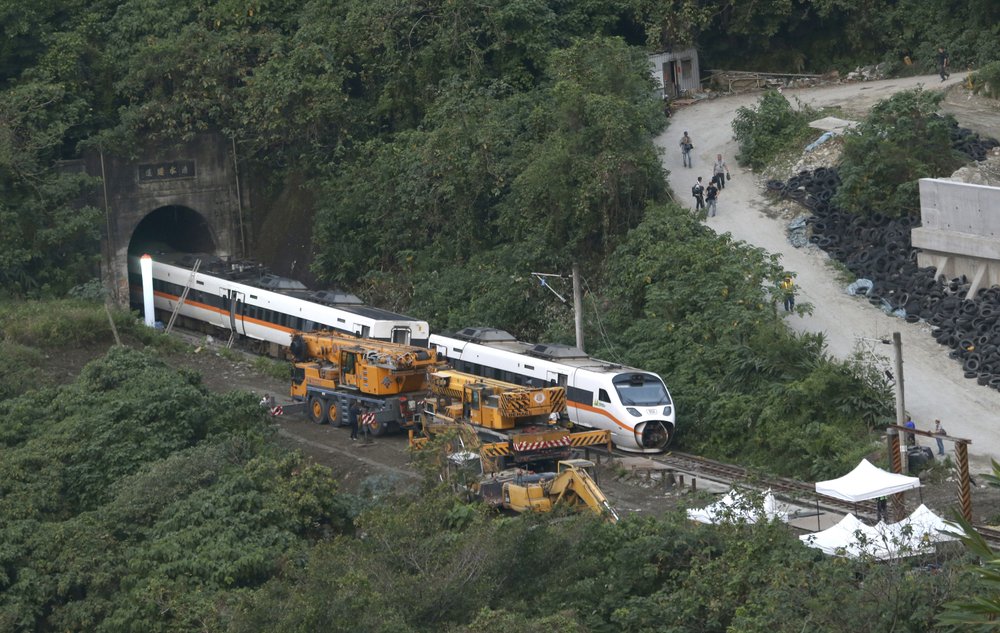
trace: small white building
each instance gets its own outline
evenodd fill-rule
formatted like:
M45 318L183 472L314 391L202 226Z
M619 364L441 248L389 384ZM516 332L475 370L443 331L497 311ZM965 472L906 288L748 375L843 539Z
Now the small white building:
M661 88L663 98L676 98L687 92L699 90L700 86L700 72L697 51L692 47L684 50L657 52L649 55L650 72Z

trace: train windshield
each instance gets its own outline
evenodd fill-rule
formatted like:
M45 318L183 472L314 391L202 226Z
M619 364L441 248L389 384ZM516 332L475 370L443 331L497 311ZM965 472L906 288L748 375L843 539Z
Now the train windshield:
M613 384L623 404L627 406L647 406L670 405L671 401L664 384L660 378L654 374L644 373L633 373L616 376L613 380Z

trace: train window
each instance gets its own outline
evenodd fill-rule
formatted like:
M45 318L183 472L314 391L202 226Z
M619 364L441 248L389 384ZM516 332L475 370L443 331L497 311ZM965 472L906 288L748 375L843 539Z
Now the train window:
M341 318L337 318L337 322L340 323L344 323L346 322L345 319Z
M530 370L534 370L534 366L525 364L524 367L525 369Z
M255 299L255 300L259 298L256 295L252 295L251 293L250 297L251 299Z
M200 285L204 285L204 282L200 280L196 280L196 284Z
M607 392L603 389L600 389L598 393L598 400L602 402L609 403L611 402Z

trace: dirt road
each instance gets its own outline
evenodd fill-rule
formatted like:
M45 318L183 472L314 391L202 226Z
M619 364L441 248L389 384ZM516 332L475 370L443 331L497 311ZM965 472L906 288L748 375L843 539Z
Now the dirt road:
M903 346L905 405L920 429L932 430L934 418L940 418L950 435L971 439L970 453L974 472L988 470L990 457L1000 455L1000 394L964 378L960 364L947 358L947 349L938 345L930 335L930 327L923 323L910 324L881 312L864 300L848 296L824 252L811 246L797 250L785 237L786 220L776 217L769 200L763 195L762 178L736 164L737 145L732 136L731 123L738 107L754 105L760 94L745 94L705 101L674 113L669 130L655 141L665 149L664 166L670 171L669 182L683 203L694 204L689 192L697 175L708 181L717 152L724 155L733 176L718 199L718 215L706 223L720 233L729 232L737 239L781 255L786 268L796 272L800 302L810 302L814 307L812 315L787 317L789 326L800 332L822 332L826 338L830 354L840 358L850 357L861 339L882 339L901 331ZM941 84L936 75L784 91L786 97L817 107L841 106L846 116L859 116L879 100L899 91L922 85L929 90L953 86L965 79L962 73ZM976 131L1000 138L1000 114L956 107L953 112L961 125L967 117L974 120ZM683 168L678 143L684 131L690 132L695 147L693 168ZM892 356L892 346L875 344L888 358Z

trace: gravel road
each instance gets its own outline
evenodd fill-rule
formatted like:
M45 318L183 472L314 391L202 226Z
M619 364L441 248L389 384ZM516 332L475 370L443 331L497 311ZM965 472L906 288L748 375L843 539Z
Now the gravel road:
M663 161L671 186L683 204L694 205L689 190L698 175L707 183L716 154L722 153L733 175L718 199L718 215L706 223L720 233L728 232L737 239L781 255L785 268L796 272L799 300L815 306L812 315L787 317L788 325L800 332L822 332L826 338L829 353L839 358L849 358L862 340L890 338L893 331L901 332L906 407L920 429L931 430L937 417L951 435L973 440L969 449L973 472L989 470L989 458L1000 455L1000 393L965 379L960 365L947 357L947 349L935 342L926 323L910 324L881 312L864 300L847 295L826 254L814 247L796 249L785 239L785 220L776 216L763 192L763 178L736 164L737 143L732 138L731 123L739 106L751 106L760 98L758 93L707 100L675 112L668 130L655 141L665 150ZM935 75L784 91L785 96L794 103L796 98L815 107L840 106L847 117L859 117L874 103L899 91L923 85L928 89L948 88L963 81L965 74L956 74L943 84ZM974 118L976 131L1000 138L1000 114L967 108L951 110L962 125L966 117ZM692 168L683 168L678 143L685 129L692 135L694 160ZM891 360L893 347L874 343L874 347Z

